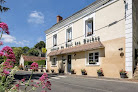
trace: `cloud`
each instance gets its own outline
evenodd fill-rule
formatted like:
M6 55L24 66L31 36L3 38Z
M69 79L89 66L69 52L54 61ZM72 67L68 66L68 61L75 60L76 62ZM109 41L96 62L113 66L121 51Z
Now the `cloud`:
M36 11L32 11L29 16L28 22L31 23L39 24L43 24L44 22L44 14L40 12Z
M21 46L29 45L29 41L24 40L20 41L17 41L15 37L10 35L4 34L3 33L2 40L4 43L14 43Z
M39 37L37 40L37 42L44 41L43 37Z

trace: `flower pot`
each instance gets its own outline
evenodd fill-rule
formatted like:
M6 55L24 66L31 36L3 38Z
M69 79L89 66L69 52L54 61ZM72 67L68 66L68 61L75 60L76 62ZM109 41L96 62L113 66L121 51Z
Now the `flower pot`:
M71 74L75 74L74 71L71 71Z
M102 72L97 72L98 76L104 76Z
M120 77L123 78L128 78L127 75L127 73L120 73Z
M82 72L82 75L87 75L87 73L86 72Z

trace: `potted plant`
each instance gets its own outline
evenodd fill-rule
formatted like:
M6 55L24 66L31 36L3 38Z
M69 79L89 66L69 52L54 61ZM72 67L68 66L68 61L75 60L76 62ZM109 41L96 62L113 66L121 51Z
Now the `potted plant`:
M46 70L47 74L49 71L47 68Z
M71 69L71 74L75 74L75 70L73 69Z
M70 40L72 39L68 39L68 42L72 41Z
M87 75L87 74L85 69L81 69L82 75Z
M90 64L96 64L96 61L90 61Z
M122 69L121 71L120 69L120 77L123 78L129 78L127 76L127 72L126 71Z
M65 71L60 68L58 69L59 73L65 73L63 72Z
M104 76L103 73L103 72L102 68L98 69L97 72L98 76Z
M51 69L51 72L54 73L54 69Z
M88 32L87 35L88 36L92 35L92 32Z

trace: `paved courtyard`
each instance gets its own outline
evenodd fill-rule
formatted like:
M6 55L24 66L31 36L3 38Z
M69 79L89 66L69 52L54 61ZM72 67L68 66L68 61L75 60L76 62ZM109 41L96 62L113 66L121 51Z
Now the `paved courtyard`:
M138 92L138 83L134 82L122 81L118 80L104 79L93 78L83 77L74 76L64 75L49 75L49 80L51 81L52 87L51 86L52 90L47 92ZM35 82L37 82L39 76L37 76L35 77L37 78L33 77ZM41 90L39 89L35 92L39 92ZM42 73L38 74L36 75L42 75L40 74ZM24 73L20 73L20 74L24 74L25 72ZM32 92L34 92L33 90Z

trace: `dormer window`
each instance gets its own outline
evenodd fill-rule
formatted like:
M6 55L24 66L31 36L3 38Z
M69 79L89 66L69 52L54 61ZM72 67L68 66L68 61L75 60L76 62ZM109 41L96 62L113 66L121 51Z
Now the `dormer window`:
M87 20L86 23L86 30L85 28L86 32L86 37L89 36L93 35L93 19L89 19L91 20Z
M56 46L57 46L57 34L53 35L53 47Z
M67 42L71 42L72 40L72 28L68 28L70 29L67 29Z

